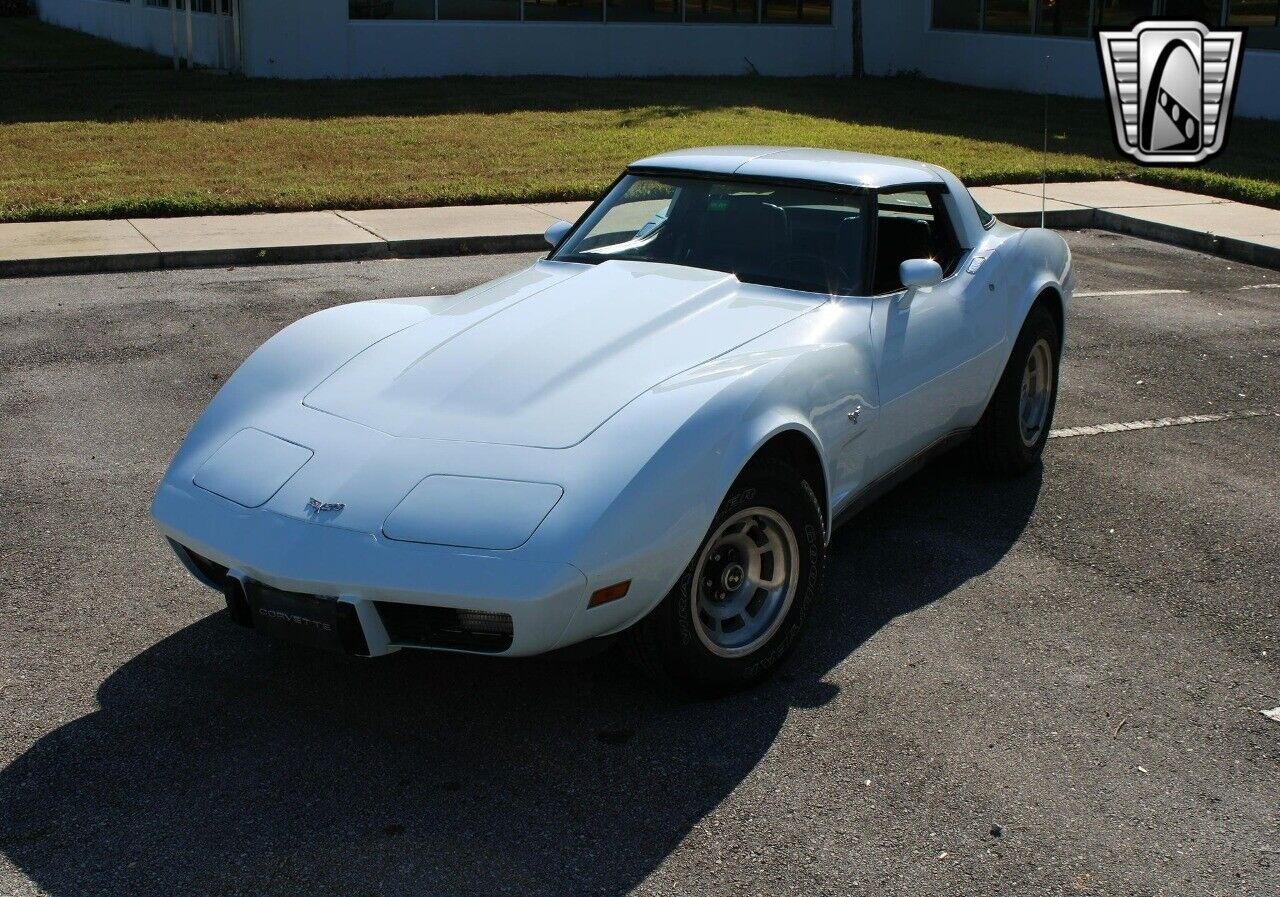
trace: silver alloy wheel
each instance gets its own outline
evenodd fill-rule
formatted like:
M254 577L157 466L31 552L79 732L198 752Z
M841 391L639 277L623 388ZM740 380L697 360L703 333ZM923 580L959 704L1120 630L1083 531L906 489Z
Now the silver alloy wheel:
M727 658L740 657L751 653L767 642L779 628L794 598L798 583L798 543L791 525L776 511L762 507L753 507L735 514L721 524L707 543L696 564L691 597L694 628L703 644L716 655Z
M1047 340L1042 338L1032 346L1024 371L1019 400L1019 422L1021 438L1027 447L1034 446L1040 438L1047 420L1053 392L1053 380L1054 374L1052 350Z

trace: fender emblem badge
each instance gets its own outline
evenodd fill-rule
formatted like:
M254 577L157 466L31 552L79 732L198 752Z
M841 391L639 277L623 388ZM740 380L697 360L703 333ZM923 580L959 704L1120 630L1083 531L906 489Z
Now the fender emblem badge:
M857 424L862 408L860 404L855 406L852 410L847 413L848 420L852 423Z
M339 502L323 502L316 498L312 497L307 503L307 508L314 513L337 512L342 511L345 507L345 503Z

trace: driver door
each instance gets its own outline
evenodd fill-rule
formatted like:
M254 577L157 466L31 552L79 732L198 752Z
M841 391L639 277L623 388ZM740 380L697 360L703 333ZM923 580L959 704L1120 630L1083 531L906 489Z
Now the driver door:
M878 445L872 457L873 476L883 475L952 433L972 425L980 414L990 383L982 357L1003 341L1003 319L994 294L988 290L988 279L969 273L971 250L961 248L944 197L943 187L881 194L877 201L872 342L878 354L878 376L881 401ZM903 289L898 270L901 261L913 258L932 258L943 268L944 280L931 288Z

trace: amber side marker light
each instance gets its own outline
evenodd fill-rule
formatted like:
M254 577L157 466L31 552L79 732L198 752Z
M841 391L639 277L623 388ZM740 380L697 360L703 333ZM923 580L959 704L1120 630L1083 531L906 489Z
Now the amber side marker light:
M631 581L629 580L600 589L593 593L589 601L588 608L594 607L622 598L628 593Z

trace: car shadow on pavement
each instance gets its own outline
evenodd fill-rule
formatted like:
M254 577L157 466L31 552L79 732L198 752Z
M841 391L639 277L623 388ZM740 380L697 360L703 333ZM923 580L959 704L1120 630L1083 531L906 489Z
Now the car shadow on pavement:
M937 600L999 562L1024 530L1040 493L1039 471L1012 482L974 477L957 459L943 459L835 534L824 595L796 655L773 681L730 699L689 703L658 692L612 654L581 661L506 661L404 652L376 662L359 662L275 644L237 628L220 612L189 626L127 662L100 686L99 710L47 734L0 773L0 847L15 866L52 895L127 894L154 897L196 893L496 894L626 893L654 871L698 822L727 798L768 752L793 707L823 705L838 689L823 677L895 617Z

